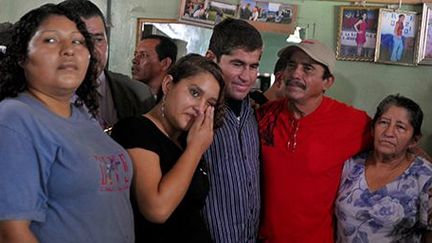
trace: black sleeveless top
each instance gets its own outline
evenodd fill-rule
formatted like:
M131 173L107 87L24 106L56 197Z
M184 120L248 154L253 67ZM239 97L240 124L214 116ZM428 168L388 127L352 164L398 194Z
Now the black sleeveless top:
M192 242L200 243L211 242L210 234L201 215L201 210L204 204L209 188L207 173L205 166L205 162L201 160L195 172L188 190L185 196L179 205L165 223L161 224L150 223L139 211L133 190L131 190L131 200L134 213L136 243L148 242L152 243L173 242ZM174 165L184 151L183 149L179 147L160 131L152 121L144 116L126 118L122 120L114 126L111 136L126 149L133 148L141 148L152 151L159 155L162 175L166 174ZM186 144L186 139L184 138L183 146Z

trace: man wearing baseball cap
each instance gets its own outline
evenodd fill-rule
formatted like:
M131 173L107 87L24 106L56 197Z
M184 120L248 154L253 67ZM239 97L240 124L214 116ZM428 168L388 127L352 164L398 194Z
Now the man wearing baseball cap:
M263 218L260 232L263 242L304 243L333 243L333 206L339 184L344 161L362 150L366 149L371 140L369 129L370 119L366 113L326 96L324 92L333 85L335 79L334 75L336 59L333 50L316 40L306 40L301 43L283 48L278 53L279 58L286 58L287 62L284 72L287 98L266 104L257 111L262 152L263 166Z

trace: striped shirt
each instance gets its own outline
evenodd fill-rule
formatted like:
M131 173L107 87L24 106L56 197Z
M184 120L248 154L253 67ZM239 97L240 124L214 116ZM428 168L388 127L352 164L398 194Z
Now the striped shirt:
M207 222L213 240L217 243L256 243L260 212L260 177L258 128L253 109L250 106L249 100L245 99L242 103L241 113L238 119L233 111L227 106L224 125L217 130L215 134L213 143L206 152L204 156L208 164L209 171L210 189L203 212L204 217Z

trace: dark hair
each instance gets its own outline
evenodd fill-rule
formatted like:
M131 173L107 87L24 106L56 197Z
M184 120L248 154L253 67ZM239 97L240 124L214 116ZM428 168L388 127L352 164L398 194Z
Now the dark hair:
M77 28L85 39L85 45L91 55L89 65L84 80L78 88L76 92L78 97L74 103L78 106L86 105L92 115L95 116L97 112L98 106L95 77L96 73L96 60L93 54L94 48L91 37L87 31L85 25L80 18L72 12L66 10L54 4L45 4L38 8L32 10L24 15L14 26L14 30L11 37L11 41L4 58L0 60L0 93L0 101L8 97L15 97L20 93L27 89L27 81L23 69L19 63L25 63L28 57L28 45L31 39L34 35L43 21L52 15L64 16L76 24Z
M175 43L174 43L172 39L165 36L159 35L150 35L142 37L142 40L151 39L159 40L159 42L155 48L158 55L159 61L164 59L168 57L172 60L170 67L176 62L177 58L177 47Z
M330 71L328 67L327 66L320 63L317 64L320 64L323 68L324 70L322 78L325 79L332 77L333 77L333 76Z
M284 70L286 68L288 61L288 60L289 59L280 57L275 64L273 72L273 74L275 74L279 72Z
M395 106L403 108L408 112L409 116L409 121L414 130L413 136L422 136L421 127L423 119L423 113L420 107L417 103L410 99L406 97L397 94L395 95L390 95L385 98L380 102L378 106L372 122L372 126L374 126L378 120L391 106Z
M366 18L364 20L365 22L367 18L367 11L360 11L359 14L358 18L359 20L363 20L363 16L365 14L366 14Z
M172 76L173 80L173 83L177 83L183 79L203 73L209 73L217 80L220 87L219 96L215 107L214 120L214 128L218 128L223 124L224 110L224 83L222 71L219 66L215 63L198 54L188 54L177 61L174 66L169 69L168 74ZM162 89L160 89L159 94L158 100L160 100L162 95Z
M10 40L11 34L12 36L13 24L8 22L3 22L5 23L0 23L0 45L4 45L7 46L7 44Z
M2 59L4 58L7 47L9 44L10 40L13 30L13 24L8 22L3 22L5 23L0 23L0 59Z
M85 0L66 0L58 4L60 6L68 10L73 12L79 16L85 19L88 19L94 17L99 17L102 19L105 29L106 32L108 33L107 25L103 14L99 8L93 3L91 1Z
M219 62L222 55L228 55L234 50L239 49L243 49L248 52L251 52L259 49L263 47L263 43L261 35L256 28L247 22L243 20L230 18L226 18L214 27L209 46L209 50L213 52L216 57L217 61Z

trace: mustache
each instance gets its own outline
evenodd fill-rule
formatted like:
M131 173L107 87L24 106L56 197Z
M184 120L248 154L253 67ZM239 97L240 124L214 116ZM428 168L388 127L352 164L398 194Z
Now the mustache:
M306 85L304 83L297 79L286 79L285 81L285 85L288 86L292 86L300 88L304 90L306 89Z

